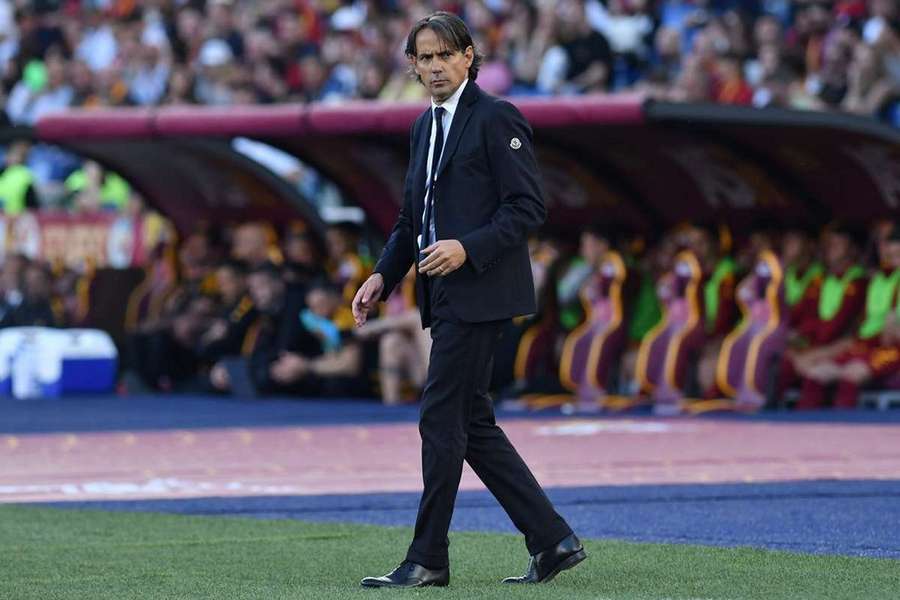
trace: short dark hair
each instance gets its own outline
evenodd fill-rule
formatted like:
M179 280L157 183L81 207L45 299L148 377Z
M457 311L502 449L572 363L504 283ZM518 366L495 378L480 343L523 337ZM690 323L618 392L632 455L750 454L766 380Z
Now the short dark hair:
M248 269L248 265L242 261L234 259L228 259L223 261L218 265L217 269L224 269L232 271L236 276L246 276Z
M246 272L247 277L258 275L263 275L271 279L280 280L282 279L282 274L280 269L274 264L267 261L250 269Z
M483 58L482 54L476 48L470 32L464 21L456 15L443 11L438 11L419 20L413 27L408 36L405 49L406 56L413 59L417 56L416 43L416 36L425 28L431 29L449 50L464 52L469 45L473 48L474 58L468 70L469 79L476 80ZM413 68L413 73L418 81L422 80Z
M868 237L868 231L863 227L859 223L841 220L836 220L827 225L824 233L829 233L845 237L854 245L860 248L866 245Z
M900 242L900 227L895 222L892 226L891 231L886 238L886 241L891 243Z
M318 277L311 282L308 287L307 293L319 290L331 295L339 296L341 295L341 291L337 285L331 281L322 277Z

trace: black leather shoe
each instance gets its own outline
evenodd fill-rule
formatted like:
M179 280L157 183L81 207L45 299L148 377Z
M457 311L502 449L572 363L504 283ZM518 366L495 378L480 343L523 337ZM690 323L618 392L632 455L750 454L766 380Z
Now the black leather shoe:
M436 570L430 569L410 561L404 561L393 571L382 577L367 577L361 580L361 586L366 587L390 587L399 588L437 586L441 587L449 585L449 567Z
M581 543L575 535L571 534L554 547L532 556L526 573L520 577L511 577L504 579L502 583L519 584L524 584L548 582L561 572L574 567L586 558L586 554Z

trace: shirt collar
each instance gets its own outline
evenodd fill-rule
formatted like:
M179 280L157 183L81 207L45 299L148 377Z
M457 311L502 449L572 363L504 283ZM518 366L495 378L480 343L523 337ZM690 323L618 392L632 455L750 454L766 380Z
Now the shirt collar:
M440 106L446 110L448 115L452 118L454 114L461 96L468 82L468 78L466 78L451 96L440 104L436 103L432 97L432 111L435 107Z

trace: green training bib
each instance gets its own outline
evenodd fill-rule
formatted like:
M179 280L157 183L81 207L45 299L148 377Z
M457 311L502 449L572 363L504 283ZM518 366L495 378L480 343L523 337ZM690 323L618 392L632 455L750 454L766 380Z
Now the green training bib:
M887 276L881 271L874 276L867 288L864 320L859 329L858 335L862 339L869 339L881 333L884 328L887 315L890 311L900 277L900 270L895 270Z
M829 321L837 314L842 304L847 287L851 282L864 276L865 273L861 266L855 265L847 270L843 276L839 278L829 274L823 283L818 308L818 314L820 319L824 321Z

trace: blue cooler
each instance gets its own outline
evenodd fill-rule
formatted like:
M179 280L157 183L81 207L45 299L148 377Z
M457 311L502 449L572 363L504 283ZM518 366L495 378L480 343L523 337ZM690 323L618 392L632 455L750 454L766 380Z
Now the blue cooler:
M93 329L58 329L45 331L53 334L40 337L39 350L40 359L37 375L42 397L52 397L82 393L107 393L113 391L116 382L117 364L117 350L110 336L104 331Z
M0 330L0 394L21 399L44 397L58 397L69 394L88 393L108 393L114 389L117 370L117 352L114 344L108 333L93 329L58 329L39 327L22 327Z

